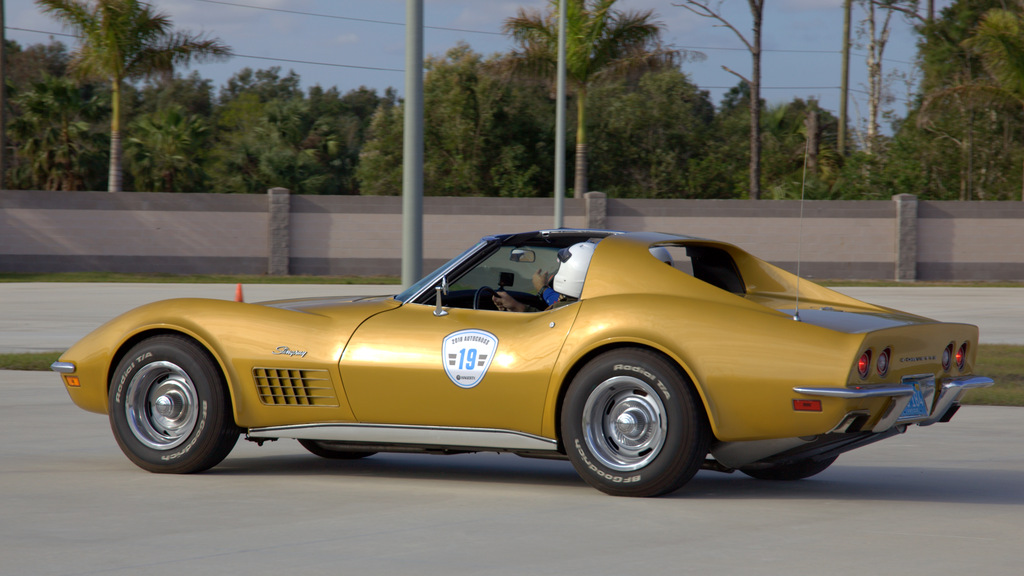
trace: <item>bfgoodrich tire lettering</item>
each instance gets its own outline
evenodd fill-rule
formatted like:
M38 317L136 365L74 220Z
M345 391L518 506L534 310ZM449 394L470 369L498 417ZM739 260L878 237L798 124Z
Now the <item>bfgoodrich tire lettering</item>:
M226 457L236 442L241 430L234 424L225 383L214 361L206 351L192 340L176 335L162 335L147 339L133 347L120 363L112 376L109 393L109 417L114 436L123 452L139 467L153 472L168 473L189 473L203 471L216 465Z
M708 452L709 434L706 417L688 380L676 366L652 351L639 349L620 349L605 353L593 359L578 373L569 386L562 408L561 423L562 439L568 455L578 473L591 485L609 494L624 496L655 496L674 491L689 481L699 469Z

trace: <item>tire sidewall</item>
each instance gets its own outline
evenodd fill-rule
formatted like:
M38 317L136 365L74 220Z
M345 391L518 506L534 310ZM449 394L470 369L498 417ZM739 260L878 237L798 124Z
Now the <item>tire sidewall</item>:
M562 411L562 439L566 452L580 476L591 485L606 493L623 496L654 496L677 490L695 474L707 453L707 437L702 412L696 409L693 394L687 382L677 369L660 356L647 350L625 349L602 354L588 363L573 379L567 391ZM587 445L583 423L584 407L590 394L604 381L619 376L628 376L647 383L658 395L665 414L665 440L657 456L643 467L630 471L620 471L609 468L598 459Z
M226 454L214 457L221 433L228 424L223 382L212 361L202 349L183 338L168 336L157 336L144 341L132 348L121 361L112 375L109 392L109 417L112 430L120 448L139 467L154 472L179 473L198 472L217 464ZM134 434L129 424L126 409L127 392L133 377L144 367L155 362L170 362L185 371L195 388L198 402L196 423L189 435L182 443L168 450L154 449L142 443Z

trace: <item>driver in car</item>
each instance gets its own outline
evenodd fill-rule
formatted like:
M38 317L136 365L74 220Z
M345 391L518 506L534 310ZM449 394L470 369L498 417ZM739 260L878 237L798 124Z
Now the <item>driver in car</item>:
M532 282L537 293L547 306L545 309L550 309L561 302L578 299L582 291L582 287L595 247L594 243L582 242L558 251L559 268L554 275L553 288L548 285L552 275L539 269L533 275ZM491 298L497 309L518 312L534 312L539 310L517 300L507 292L499 291ZM673 266L673 260L667 248L657 246L650 249L651 254L669 266Z
M578 299L582 291L583 282L596 245L589 242L581 242L559 251L557 257L559 264L558 271L553 275L552 288L547 285L552 276L540 269L531 277L536 292L549 309L561 302ZM491 298L497 309L519 312L536 311L539 309L520 302L506 292L499 291Z

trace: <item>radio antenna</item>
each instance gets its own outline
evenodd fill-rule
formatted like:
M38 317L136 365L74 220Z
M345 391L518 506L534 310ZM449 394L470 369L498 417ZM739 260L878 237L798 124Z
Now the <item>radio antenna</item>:
M809 134L805 141L805 152L803 162L803 166L801 187L800 208L798 228L798 249L796 271L797 280L796 285L796 291L795 306L793 320L799 322L800 318L799 314L801 270L802 250L802 224L804 209L805 192L806 182L807 162L809 150L810 137Z

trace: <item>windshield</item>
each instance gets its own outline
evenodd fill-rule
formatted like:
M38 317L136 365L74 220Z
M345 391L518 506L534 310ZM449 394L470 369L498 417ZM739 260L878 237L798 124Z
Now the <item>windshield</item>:
M395 296L396 300L406 303L428 286L438 284L443 273L452 268L471 254L477 251L488 243L485 241L481 241L461 254L450 260L419 280L407 289Z

